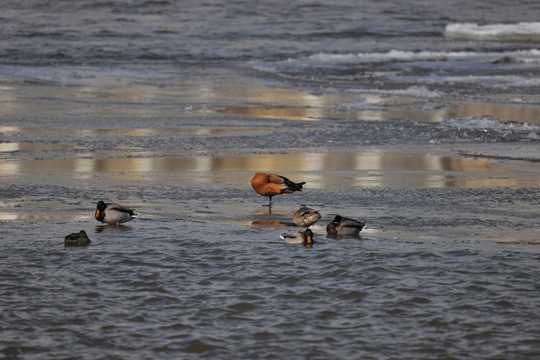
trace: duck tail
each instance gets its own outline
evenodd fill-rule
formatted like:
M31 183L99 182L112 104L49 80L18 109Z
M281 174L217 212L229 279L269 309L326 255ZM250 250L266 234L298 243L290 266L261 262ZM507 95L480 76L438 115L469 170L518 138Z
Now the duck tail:
M306 182L295 183L284 177L282 177L282 178L284 182L287 187L286 190L289 191L302 191L302 188L305 183L306 185Z

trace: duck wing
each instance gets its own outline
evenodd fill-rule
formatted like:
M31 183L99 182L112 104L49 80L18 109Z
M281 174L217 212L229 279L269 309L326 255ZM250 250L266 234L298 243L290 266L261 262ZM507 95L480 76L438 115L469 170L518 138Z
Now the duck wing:
M303 241L302 234L298 232L294 232L296 233L285 233L280 235L280 238L286 242L284 243L295 244L301 244Z
M307 182L294 183L296 182L291 181L287 178L282 176L280 176L283 181L283 183L287 186L286 191L292 191L290 192L298 191L302 191L302 189L303 185Z
M317 211L302 204L300 208L293 214L293 220L297 226L304 227L308 227L312 225L320 219L321 215Z
M353 219L347 218L343 218L343 219L340 224L341 229L342 228L347 227L352 228L363 229L365 225L365 223Z
M284 192L290 193L296 191L302 191L302 186L306 183L304 182L296 183L283 176L276 174L269 174L268 177L268 181L271 183L282 185L281 190L282 194Z
M117 211L127 213L134 217L137 215L136 211L132 209L126 207L116 203L108 203L107 206L106 211Z

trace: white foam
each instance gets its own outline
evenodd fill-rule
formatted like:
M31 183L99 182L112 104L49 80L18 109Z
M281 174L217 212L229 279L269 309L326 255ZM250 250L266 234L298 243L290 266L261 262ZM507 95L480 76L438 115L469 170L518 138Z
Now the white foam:
M523 23L507 24L496 24L480 25L473 23L462 23L448 24L444 32L444 36L449 38L473 40L492 41L540 41L540 22L521 22Z
M442 76L435 79L431 78L430 79L432 83L438 83L443 82L449 84L454 84L458 83L465 84L476 84L488 87L493 87L505 89L509 87L536 87L540 86L540 78L519 76L515 75L499 75L491 76L470 75L466 76Z
M451 60L462 61L474 61L488 64L499 58L508 57L512 59L512 62L531 64L540 64L540 49L527 49L502 52L448 51L414 51L392 50L386 52L334 54L322 52L313 54L309 56L297 58L289 58L285 60L274 63L259 63L255 62L251 64L256 70L271 73L282 73L284 69L312 67L328 68L359 64L385 63L396 62L435 62Z
M309 56L305 61L310 62L332 64L344 64L351 63L374 62L403 61L425 61L429 60L433 61L438 60L444 60L450 58L468 57L478 55L476 52L459 52L421 51L417 52L397 50L392 50L384 53L355 53L339 54L319 53Z
M466 60L475 59L478 61L486 61L490 62L498 58L506 56L511 58L516 62L529 63L536 64L540 62L540 49L528 49L522 50L503 52L484 52L462 51L413 51L391 50L387 52L361 53L332 54L323 52L314 54L304 58L294 59L288 59L285 65L292 66L337 66L347 64L378 63L393 62L437 61L456 60ZM538 40L540 41L540 32Z

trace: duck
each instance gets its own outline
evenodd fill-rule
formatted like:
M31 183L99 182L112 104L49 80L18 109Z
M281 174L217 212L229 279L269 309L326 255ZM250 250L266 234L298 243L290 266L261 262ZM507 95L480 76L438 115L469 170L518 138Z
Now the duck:
M309 228L302 231L290 233L281 234L280 237L284 241L289 244L297 244L310 245L314 243L312 231Z
M296 225L307 229L310 226L316 223L321 217L320 213L313 209L308 207L303 203L298 210L293 214L293 220Z
M254 190L260 195L269 197L269 207L272 203L272 196L279 195L285 193L292 193L296 191L302 191L302 188L305 182L296 183L283 176L277 174L261 173L256 173L251 180L251 184Z
M91 241L84 230L82 230L78 233L73 233L66 236L65 235L64 246L85 246L90 245Z
M328 235L349 235L358 236L360 232L364 227L365 223L352 219L340 216L341 215L336 215L333 221L327 225L326 230Z
M120 224L131 220L137 216L137 213L132 209L130 209L116 203L106 203L100 200L97 204L97 208L95 214L95 218L100 222L118 226Z

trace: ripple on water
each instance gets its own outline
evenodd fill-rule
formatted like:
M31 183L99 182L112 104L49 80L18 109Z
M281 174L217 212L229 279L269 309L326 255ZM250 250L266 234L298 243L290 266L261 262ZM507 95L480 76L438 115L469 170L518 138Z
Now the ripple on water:
M146 358L192 356L203 358L256 357L281 358L285 353L292 358L346 358L369 357L379 353L384 357L465 357L473 353L490 354L496 358L508 353L529 356L536 350L536 300L539 289L535 275L539 260L537 246L524 244L470 243L450 241L406 242L370 235L362 239L321 239L320 245L310 248L260 240L260 229L251 229L250 225L197 224L199 233L217 235L235 228L235 239L184 238L185 221L172 228L169 235L147 238L144 222L137 222L131 231L92 232L93 245L84 249L64 249L61 237L42 240L39 236L31 236L29 240L0 245L0 256L7 265L7 255L12 266L3 266L0 281L5 308L0 317L11 329L3 329L3 353L12 356L18 351L28 357L69 357L73 348L65 345L67 339L94 358L105 348L111 357L124 358L135 351ZM40 223L26 228L27 234L64 233L65 224ZM42 341L56 345L54 351L42 346ZM27 334L24 341L27 347L20 347L22 333Z

